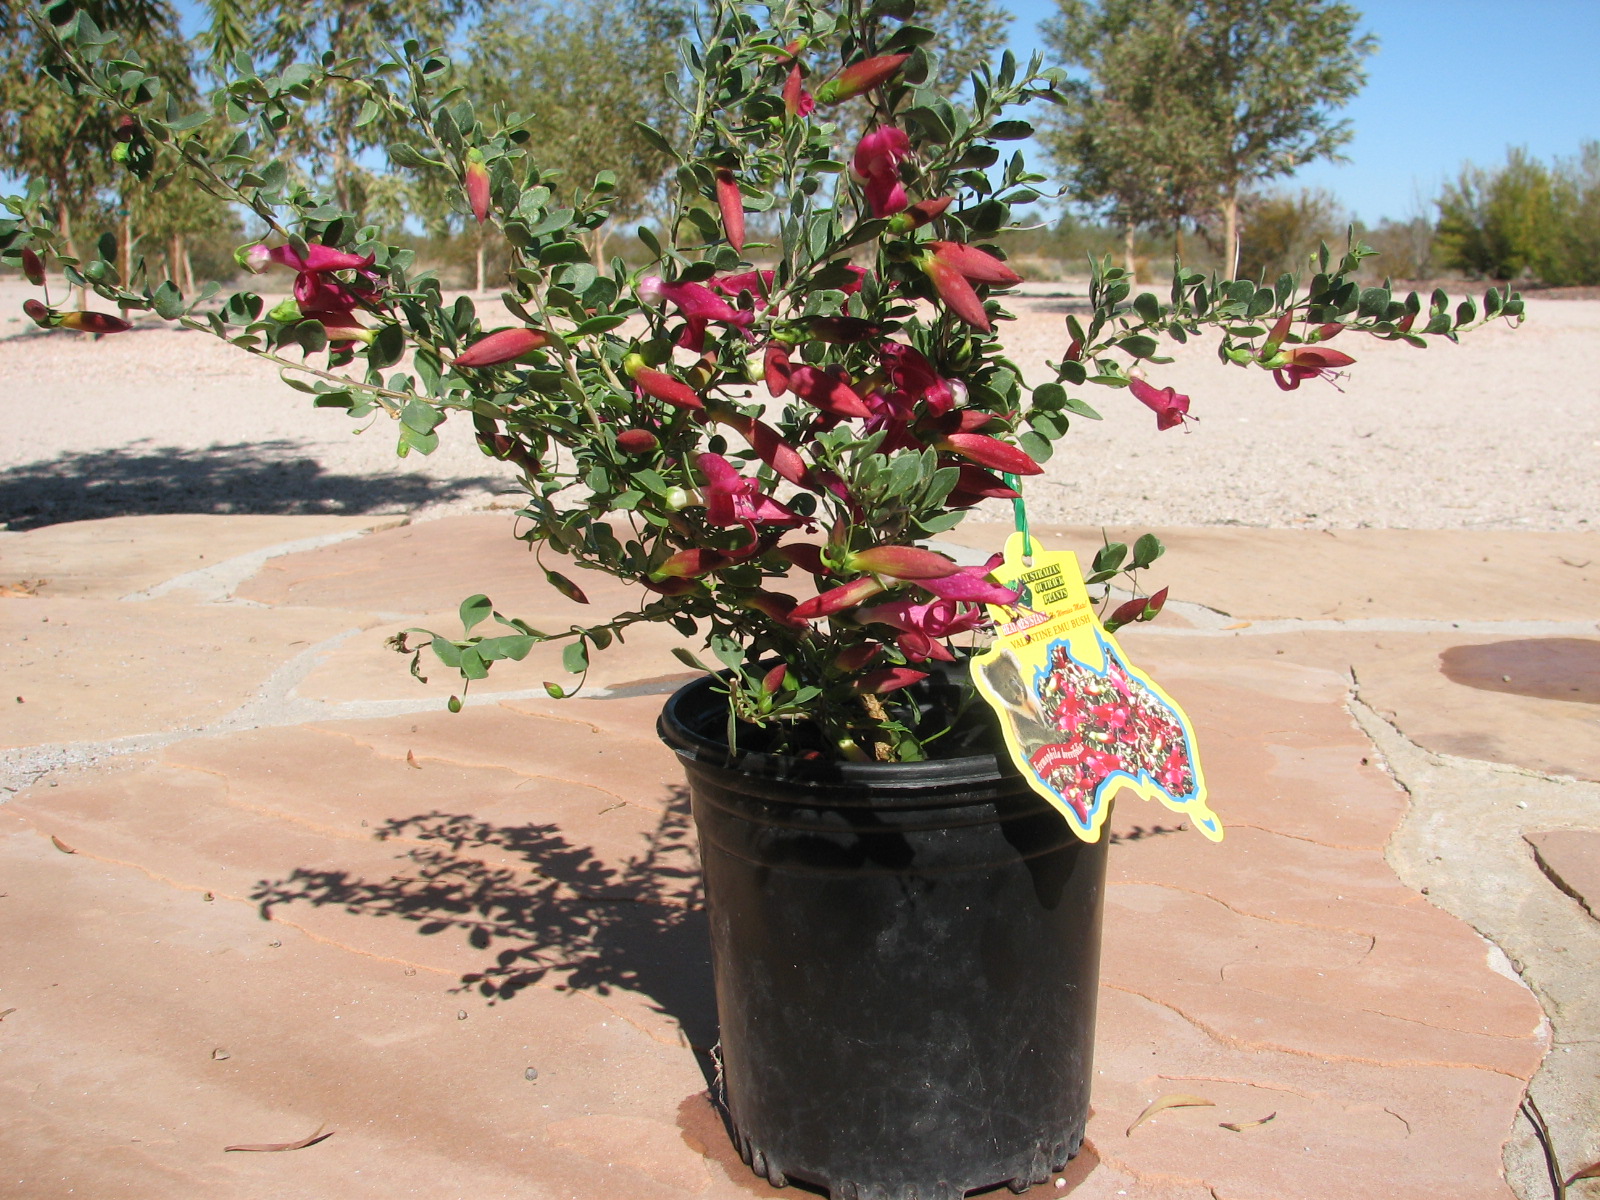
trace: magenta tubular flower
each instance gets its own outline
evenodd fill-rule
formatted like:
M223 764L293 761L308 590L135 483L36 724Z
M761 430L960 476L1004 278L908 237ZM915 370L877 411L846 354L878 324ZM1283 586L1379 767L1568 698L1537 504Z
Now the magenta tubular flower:
M712 322L746 330L754 321L753 312L736 310L707 286L691 282L669 283L656 276L646 276L638 285L638 296L645 304L653 306L668 302L676 306L686 320L686 327L678 341L679 345L698 353L704 350L706 328Z
M1286 352L1287 362L1273 372L1276 383L1283 390L1296 390L1303 379L1324 378L1331 382L1335 381L1342 373L1339 369L1353 364L1356 360L1342 352L1318 346L1296 345Z
M808 621L831 616L855 607L885 590L885 585L876 576L866 575L849 583L822 593L796 606L792 615L796 618Z
M498 331L479 339L452 361L456 367L482 368L520 361L535 351L548 347L554 340L544 331L523 327Z
M771 269L753 270L720 276L714 276L706 281L707 286L733 299L749 293L756 299L758 311L769 307L769 299L775 274Z
M763 378L770 395L774 397L781 396L789 389L792 370L788 345L775 341L768 344L764 352L763 361Z
M902 666L880 668L868 673L852 684L852 688L858 693L882 694L912 685L926 678L928 673Z
M810 488L814 486L808 465L795 448L783 440L781 435L773 428L760 420L720 409L716 414L717 421L734 429L743 436L760 459L770 467L782 478L797 485Z
M942 599L1002 605L1015 603L1021 594L1020 589L1005 588L989 578L990 573L1003 562L1003 555L995 554L983 565L961 568L953 574L939 578L918 581L918 586Z
M1020 496L1018 492L1005 484L1001 478L982 468L968 463L963 463L958 466L959 476L957 484L950 494L951 506L966 507L985 499L1014 499Z
M957 432L948 435L936 445L939 449L949 451L980 465L1004 472L1021 475L1035 475L1043 473L1043 469L1032 458L1019 448L987 435L978 433Z
M869 207L874 217L881 218L898 213L907 207L908 199L899 175L899 165L911 152L910 140L904 131L892 126L881 126L863 137L853 156L851 169L854 177L864 184Z
M487 218L490 210L491 184L489 172L480 152L474 149L468 152L468 159L464 173L464 187L470 208L477 222L481 225Z
M741 192L737 180L732 171L724 168L715 171L715 190L728 242L737 251L742 253L745 241L745 217Z
M992 327L981 300L973 288L973 282L1012 287L1022 279L1001 261L988 253L962 243L943 241L927 242L928 248L916 261L931 280L941 300L951 312L976 328L988 332Z
M941 417L950 411L954 404L955 394L948 381L939 375L927 358L911 346L888 340L878 347L877 354L895 395L890 397L891 403L898 399L901 404L915 406L922 416Z
M128 331L131 327L129 322L121 318L104 313L91 311L76 311L57 314L52 323L57 327L98 334L110 334Z
M787 594L757 590L744 597L739 602L741 606L760 613L793 629L800 630L808 628L808 622L793 615L798 603L794 597Z
M885 624L900 632L896 643L908 659L915 661L929 660L954 661L954 656L942 643L942 639L974 629L984 620L985 614L974 604L941 598L921 603L903 599L859 610L855 615L857 622Z
M616 444L623 453L634 456L652 453L660 447L660 441L656 434L646 429L634 428L618 433L616 437Z
M668 580L691 580L724 568L742 560L740 556L720 550L705 548L693 548L677 552L662 563L651 575L651 580L657 582Z
M696 459L697 466L706 479L704 491L708 520L711 524L725 526L743 524L755 538L756 526L791 527L807 524L807 520L788 507L761 493L757 481L740 475L725 457L712 453L702 453Z
M1129 382L1130 391L1142 403L1156 413L1159 431L1182 425L1188 418L1190 399L1187 395L1179 394L1171 387L1157 389L1139 376L1131 376Z
M872 412L857 393L843 380L837 376L807 365L791 368L787 384L795 395L829 415L845 418L868 417Z
M924 548L905 545L879 545L849 554L844 565L850 570L870 572L900 580L922 581L951 575L960 570L957 564L945 556Z
M798 61L792 64L782 92L782 96L787 114L793 119L807 116L816 108L816 102L813 96L805 90L803 82L804 72Z
M624 369L641 393L681 408L692 410L704 410L704 403L690 386L672 376L648 366L639 355L629 355L623 362Z
M817 103L827 105L844 102L883 84L895 75L909 58L909 53L874 57L854 63L819 87L815 98Z

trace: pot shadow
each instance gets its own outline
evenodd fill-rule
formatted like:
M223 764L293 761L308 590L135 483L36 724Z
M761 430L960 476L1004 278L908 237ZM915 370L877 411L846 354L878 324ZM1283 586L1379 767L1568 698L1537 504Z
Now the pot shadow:
M292 440L280 439L266 442L217 445L204 449L157 446L146 440L115 449L72 453L7 468L0 480L0 524L17 532L59 523L117 516L187 513L218 514L347 515L405 511L486 490L505 490L508 481L484 476L440 481L419 473L360 475L330 473L310 455L314 448Z
M462 975L453 991L478 993L491 1005L511 1001L524 989L554 978L557 989L586 990L602 996L617 988L646 997L655 1010L675 1020L710 1083L715 1074L711 1053L717 1037L707 924L693 843L687 790L677 786L641 853L618 864L603 861L590 847L572 842L554 824L495 825L467 814L434 811L385 822L374 838L406 845L397 872L386 879L365 879L345 871L298 868L285 878L260 881L251 895L264 919L288 905L333 906L351 914L408 921L424 936L459 935L469 946L489 953L481 966ZM509 858L519 859L524 866L501 865Z

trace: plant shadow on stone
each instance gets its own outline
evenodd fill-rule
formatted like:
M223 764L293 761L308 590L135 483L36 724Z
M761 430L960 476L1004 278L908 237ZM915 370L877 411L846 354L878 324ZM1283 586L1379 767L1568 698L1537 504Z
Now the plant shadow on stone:
M505 482L485 476L439 481L418 473L369 476L331 473L306 453L303 443L282 440L214 446L201 450L136 442L122 448L64 455L7 469L0 481L0 522L17 532L63 522L119 516L188 513L216 514L349 515L410 510L425 504L449 501L480 489L503 487Z
M523 989L555 977L559 987L608 995L614 988L637 993L678 1024L708 1076L716 1023L702 891L692 842L688 792L677 786L641 853L619 864L605 862L589 847L570 841L555 824L494 825L468 814L435 811L385 822L373 836L405 846L402 870L383 880L363 879L345 871L298 868L285 879L260 881L252 895L266 920L277 908L297 904L338 907L355 915L398 918L415 924L423 936L460 935L473 947L493 954L481 968L463 974L455 991L479 993L490 1005L513 999Z

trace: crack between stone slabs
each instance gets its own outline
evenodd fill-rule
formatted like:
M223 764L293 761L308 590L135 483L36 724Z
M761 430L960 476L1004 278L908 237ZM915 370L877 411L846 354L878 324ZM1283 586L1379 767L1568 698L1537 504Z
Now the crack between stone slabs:
M341 531L280 543L230 558L206 567L184 573L142 590L120 597L124 601L146 601L160 598L179 590L199 593L197 598L201 603L234 604L271 608L278 606L237 599L233 594L238 586L257 573L264 563L275 557L315 550L406 524L408 519L403 518L391 524Z
M1283 917L1266 915L1246 910L1201 890L1161 881L1134 879L1107 880L1107 887L1146 886L1162 888L1208 900L1241 917L1300 928L1326 931L1365 939L1368 944L1360 959L1369 956L1376 945L1376 937L1369 931Z
M1251 829L1258 832L1299 841L1329 849L1349 852L1374 854L1382 851L1381 845L1373 844L1350 844L1327 841L1307 835L1297 834L1237 820L1228 820L1225 828Z
M1570 1021L1569 1007L1561 995L1572 983L1538 944L1519 948L1517 928L1537 916L1526 911L1531 904L1582 937L1594 924L1585 911L1546 880L1530 854L1494 856L1487 868L1512 886L1527 889L1513 912L1500 912L1489 902L1474 908L1469 897L1450 894L1464 885L1456 872L1429 860L1427 830L1437 829L1447 842L1478 830L1461 831L1448 800L1453 776L1469 773L1508 784L1526 779L1527 796L1555 812L1526 809L1528 820L1556 819L1600 792L1594 784L1512 765L1482 761L1427 750L1410 739L1396 723L1377 712L1361 698L1359 680L1352 671L1352 689L1346 708L1373 746L1379 764L1409 796L1408 812L1391 836L1384 855L1403 884L1418 890L1427 885L1429 901L1475 930L1494 955L1506 961L1514 978L1530 991L1539 1006L1547 1049L1524 1094L1556 1092L1568 1110L1559 1114L1552 1136L1565 1143L1563 1158L1575 1149L1581 1155L1595 1138L1592 1119L1583 1115L1592 1082L1568 1056L1554 1053L1554 1046L1578 1041L1556 1027L1554 1015ZM1504 1155L1507 1176L1517 1194L1529 1198L1547 1195L1543 1153L1513 1113L1507 1127ZM1520 819L1498 832L1526 848ZM1558 913L1549 906L1559 896L1562 907ZM1470 786L1470 775L1455 786Z
M1390 1060L1330 1051L1315 1051L1267 1042L1253 1042L1218 1030L1172 1003L1129 986L1102 979L1102 987L1132 995L1169 1011L1218 1044L1245 1053L1279 1053L1329 1064L1337 1062L1356 1063L1382 1068L1423 1068L1480 1071L1526 1082L1523 1077L1513 1072L1480 1063L1442 1060L1404 1059Z

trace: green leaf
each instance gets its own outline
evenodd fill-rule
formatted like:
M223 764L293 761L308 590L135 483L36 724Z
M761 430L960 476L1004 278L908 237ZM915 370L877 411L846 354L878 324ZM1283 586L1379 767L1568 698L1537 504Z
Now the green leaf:
M485 678L488 674L488 667L477 649L469 647L461 651L460 655L459 670L465 679L472 680Z
M484 594L476 594L463 601L458 609L465 633L469 632L492 613L492 603Z
M1097 552L1093 560L1093 568L1096 573L1108 571L1114 572L1120 569L1128 553L1128 547L1122 543L1109 543Z
M1147 533L1137 539L1133 548L1133 566L1138 569L1143 569L1149 566L1164 553L1164 545L1152 534Z
M1137 358L1145 359L1153 358L1161 345L1156 338L1145 335L1130 335L1121 339L1118 344L1119 348Z
M671 652L678 660L691 668L711 673L713 669L684 647L673 647Z
M589 666L589 659L587 643L581 638L569 644L564 648L562 658L565 669L571 674L582 674L586 672Z
M1037 462L1041 464L1049 460L1053 452L1053 448L1048 440L1036 432L1029 430L1022 433L1018 439L1019 444L1024 451Z
M185 310L182 294L169 279L160 283L152 295L152 304L157 314L164 319L173 320L182 315Z
M635 122L635 127L650 145L668 155L675 161L682 161L680 156L672 145L662 133L650 126L642 122Z
M990 129L988 135L992 139L997 141L1014 140L1021 140L1031 137L1034 131L1032 126L1029 122L1022 120L1004 120L994 124Z
M626 314L603 314L588 319L580 323L572 332L571 337L580 337L607 332L625 323L628 318Z
M405 338L403 329L396 323L387 323L380 328L367 350L366 356L368 365L376 369L384 369L397 363L403 355L405 347Z
M420 434L428 434L444 420L444 414L426 402L413 401L406 404L402 410L400 420L403 426Z

